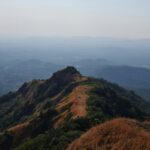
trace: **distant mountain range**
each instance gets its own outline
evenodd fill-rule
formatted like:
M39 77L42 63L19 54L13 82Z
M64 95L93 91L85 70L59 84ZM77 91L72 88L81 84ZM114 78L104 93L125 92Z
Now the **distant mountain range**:
M130 136L135 138L135 131L138 131L136 126L143 130L136 134L136 138L139 139L137 147L140 146L147 148L149 143L147 139L150 135L149 128L148 126L146 131L146 125L142 121L148 121L150 114L150 104L134 93L127 90L115 84L113 84L102 79L97 79L80 75L80 72L73 67L68 67L53 74L51 78L44 80L35 80L25 83L15 92L11 92L1 97L0 98L0 150L9 150L13 149L18 150L51 150L49 149L57 150L72 149L81 150L85 147L89 150L91 145L96 146L98 145L91 140L88 134L94 129L88 130L96 125L101 125L96 129L99 134L99 129L103 129L101 136L105 135L108 139L108 133L110 136L117 135L118 140L112 136L112 142L110 146L110 150L116 144L115 140L121 142L124 138L127 139L126 134L122 135L123 131L129 132L133 128ZM104 122L119 117L125 117L132 118L140 121L120 121L117 131L121 131L116 134L117 123L113 123L100 124ZM82 144L86 135L88 136L87 141L93 142L89 145L87 143L80 145L78 141L73 141L81 136L80 140ZM99 145L100 148L107 146L106 139L97 139L98 142L105 141ZM136 145L134 140L129 143L125 143L128 147ZM144 125L140 128L138 124ZM73 149L72 145L76 145ZM99 135L92 135L96 137ZM94 147L90 149L94 150Z
M18 60L14 61L1 63L0 72L0 95L4 94L10 91L14 91L18 89L25 81L28 81L34 79L43 79L47 78L52 75L52 73L59 69L60 68L59 66L52 63L43 62L39 60L33 60L23 61Z
M83 74L87 76L90 76L98 78L103 78L107 80L118 84L130 90L133 90L138 94L147 100L150 101L150 79L149 81L150 73L150 69L141 67L127 66L124 65L120 66L112 62L108 61L104 59L87 59L70 63L69 64L76 67ZM14 91L18 89L24 82L34 79L45 79L52 75L53 72L66 66L68 63L59 65L57 64L44 62L39 60L28 60L24 61L16 60L16 61L1 63L0 70L1 74L0 75L0 95L4 94L10 91Z

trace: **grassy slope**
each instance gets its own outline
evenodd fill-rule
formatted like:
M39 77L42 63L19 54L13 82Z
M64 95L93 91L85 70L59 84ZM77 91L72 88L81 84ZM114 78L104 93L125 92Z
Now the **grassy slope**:
M102 124L95 127L94 127L84 134L78 139L73 142L68 146L67 150L83 150L81 149L88 150L102 150L114 150L112 149L121 150L128 150L126 149L135 150L146 150L150 149L150 125L130 119L124 119L120 118L114 120L108 121Z
M132 92L127 91L120 87L116 85L107 82L103 80L97 80L95 79L82 77L77 71L72 68L67 68L54 74L52 78L45 81L34 81L30 83L25 84L21 87L17 93L12 93L1 98L0 101L1 113L0 111L1 117L0 121L5 129L9 128L8 132L3 133L0 137L0 148L5 150L5 146L9 143L10 146L11 144L14 148L19 147L16 149L23 150L33 149L40 150L52 149L62 150L66 148L69 143L92 127L107 120L111 118L122 117L130 117L139 119L143 119L146 115L143 111L148 106L141 98L137 96ZM61 118L62 120L61 125L56 128L55 123ZM80 103L81 99L84 104L82 108ZM65 111L65 118L63 115ZM9 150L8 146L6 150ZM77 97L79 99L77 102Z

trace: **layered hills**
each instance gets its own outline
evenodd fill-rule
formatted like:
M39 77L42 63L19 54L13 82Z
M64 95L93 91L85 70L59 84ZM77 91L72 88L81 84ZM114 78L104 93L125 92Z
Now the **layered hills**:
M52 77L46 80L34 80L23 84L18 91L9 93L1 97L0 98L0 150L9 150L13 149L22 150L34 149L39 150L47 150L51 149L62 150L67 148L70 143L92 127L114 118L123 117L133 118L141 121L148 120L150 111L150 104L146 102L140 97L133 92L128 91L118 85L110 83L104 80L100 80L89 77L82 76L74 67L68 67L53 74Z

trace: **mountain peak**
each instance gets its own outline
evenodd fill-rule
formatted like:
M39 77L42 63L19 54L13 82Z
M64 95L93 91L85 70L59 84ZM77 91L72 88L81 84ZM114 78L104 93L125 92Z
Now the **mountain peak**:
M54 80L58 81L60 80L67 81L65 80L70 81L72 80L76 78L74 77L81 76L80 72L74 67L70 66L67 66L66 68L56 72L53 74L51 79Z
M67 67L55 73L54 74L54 75L59 74L65 73L64 74L66 73L75 74L81 75L80 74L80 73L75 67L71 66L67 66Z

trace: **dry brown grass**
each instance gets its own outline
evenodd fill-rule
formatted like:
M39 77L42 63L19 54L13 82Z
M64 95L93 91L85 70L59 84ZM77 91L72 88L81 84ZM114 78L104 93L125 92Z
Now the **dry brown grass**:
M150 150L150 132L144 128L144 124L141 123L137 121L129 119L123 119L119 118L121 119L117 119L110 121L109 121L101 125L95 127L91 129L86 133L82 135L79 139L76 140L68 146L67 150Z
M78 86L65 98L61 100L56 109L57 109L58 112L60 112L66 107L69 105L71 105L70 111L72 114L72 116L73 118L82 117L86 115L86 109L87 105L86 104L88 97L89 96L85 93L91 88L85 85L81 85L83 86Z
M71 100L72 104L71 108L71 112L73 115L73 119L77 118L78 117L82 117L86 115L87 103L88 95L85 93L91 88L87 86L80 86L76 88L75 88L73 92L71 94L69 98Z
M69 113L69 111L65 110L67 111L65 111L59 115L54 119L54 126L53 124L54 128L57 128L62 127L65 121L65 120L67 117Z
M57 106L56 109L60 114L59 116L59 120L55 123L55 127L58 127L62 125L66 117L71 114L71 118L74 119L79 118L77 117L82 117L86 116L87 102L88 97L87 93L91 88L90 86L84 85L80 85L73 89L73 91L66 97L61 100ZM65 112L67 111L67 113L63 113Z
M88 77L78 76L79 75L75 76L72 82L71 81L72 85L74 83L79 83L85 81L89 80L88 79ZM60 97L61 97L62 93L63 95L64 90L62 90L62 91L53 97L51 97L51 100L55 101L56 100Z
M26 128L30 125L30 122L27 121L27 122L22 123L12 127L8 129L8 131L16 135L18 135L24 132Z

